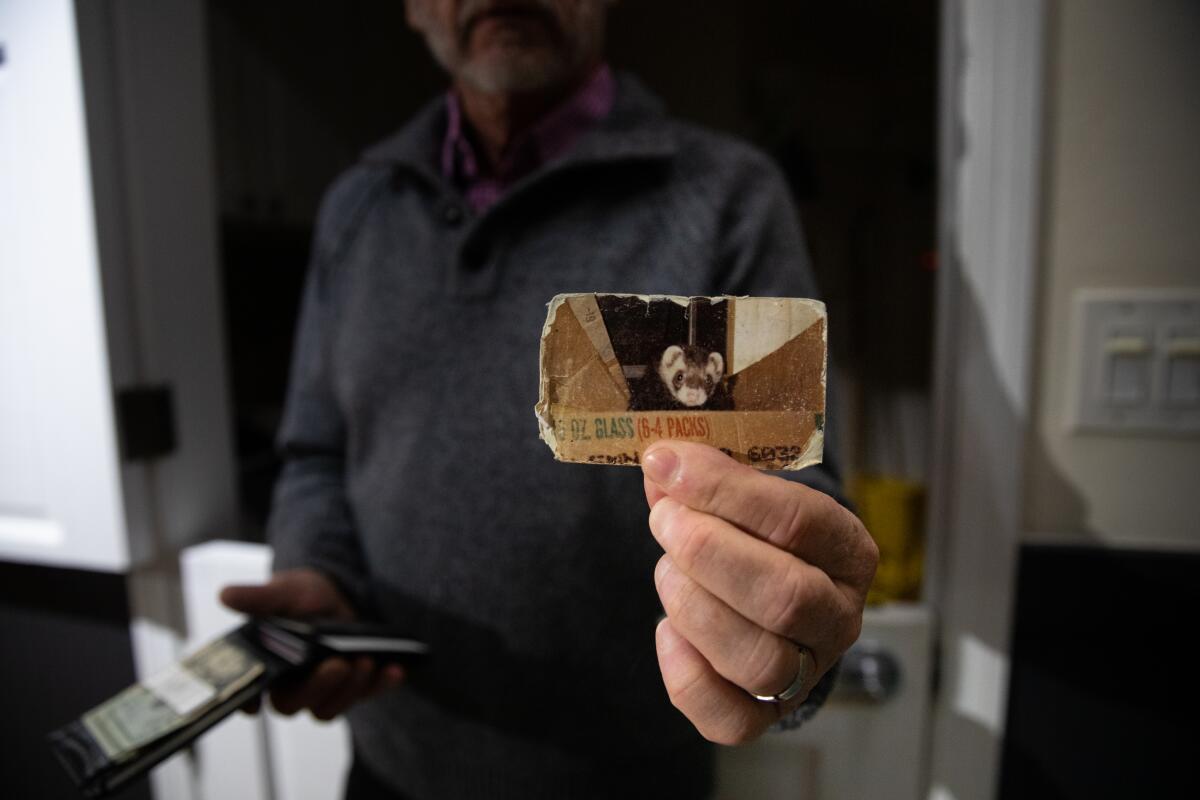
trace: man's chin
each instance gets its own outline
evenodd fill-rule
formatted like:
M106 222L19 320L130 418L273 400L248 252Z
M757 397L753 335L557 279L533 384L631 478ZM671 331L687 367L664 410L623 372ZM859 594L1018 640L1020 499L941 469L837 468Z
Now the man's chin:
M510 94L548 91L560 87L570 79L571 67L560 59L548 55L531 53L514 57L510 54L495 58L477 58L463 65L459 72L459 77L480 91L491 94Z

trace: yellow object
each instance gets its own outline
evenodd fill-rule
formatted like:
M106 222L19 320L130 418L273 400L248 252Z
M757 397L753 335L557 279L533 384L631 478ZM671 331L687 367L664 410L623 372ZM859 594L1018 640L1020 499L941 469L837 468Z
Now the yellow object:
M861 520L878 545L880 553L879 566L867 599L868 604L878 604L891 601L917 601L920 597L924 560L924 524L925 490L923 484L889 476L870 475L857 477L852 484L852 496Z

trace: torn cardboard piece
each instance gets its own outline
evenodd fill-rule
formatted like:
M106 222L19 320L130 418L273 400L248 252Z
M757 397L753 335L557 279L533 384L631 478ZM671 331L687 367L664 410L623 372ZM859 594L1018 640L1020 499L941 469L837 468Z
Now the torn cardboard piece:
M559 294L550 303L541 341L540 400L535 408L542 438L560 461L637 466L646 447L660 439L696 441L716 447L739 461L761 469L794 470L820 462L822 456L826 381L826 315L823 303L809 299L603 294Z

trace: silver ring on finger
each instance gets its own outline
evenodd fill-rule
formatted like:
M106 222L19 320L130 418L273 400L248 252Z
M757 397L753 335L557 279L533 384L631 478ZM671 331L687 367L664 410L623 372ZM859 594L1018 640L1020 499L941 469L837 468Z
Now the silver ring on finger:
M815 662L809 649L799 645L800 665L796 674L790 685L781 692L773 695L761 695L750 692L751 696L760 701L779 704L790 700L799 695L811 677L815 667Z

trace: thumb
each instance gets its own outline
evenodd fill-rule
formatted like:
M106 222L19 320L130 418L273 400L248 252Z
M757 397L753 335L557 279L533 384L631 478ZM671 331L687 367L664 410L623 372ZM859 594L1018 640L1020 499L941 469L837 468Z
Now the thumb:
M272 582L261 585L232 585L224 587L219 594L220 602L234 610L253 616L284 615L288 594L284 588L276 583Z

